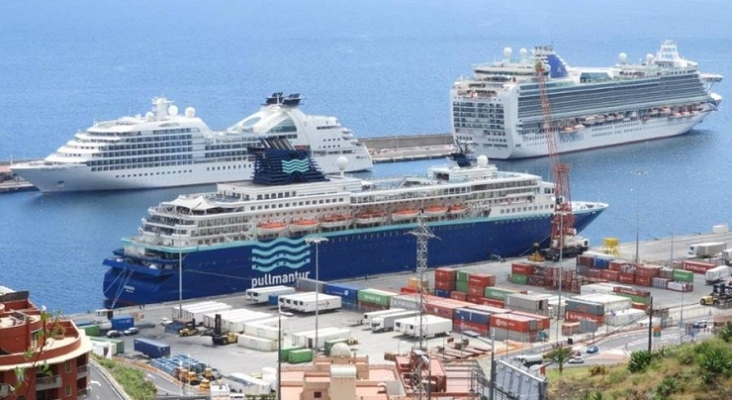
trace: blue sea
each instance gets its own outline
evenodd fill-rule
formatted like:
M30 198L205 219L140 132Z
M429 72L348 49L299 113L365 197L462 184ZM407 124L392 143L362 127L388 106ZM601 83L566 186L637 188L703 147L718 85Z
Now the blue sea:
M701 8L683 0L596 2L556 1L499 2L479 0L350 0L207 1L73 0L64 1L4 0L0 6L0 160L41 159L95 121L147 112L153 96L167 96L182 109L192 105L211 128L222 129L257 110L264 97L275 91L302 93L306 113L335 115L360 137L449 132L449 87L458 76L471 74L471 64L499 60L504 47L518 48L552 44L570 65L611 66L623 51L633 61L655 52L663 39L675 39L682 55L699 63L701 71L732 76L732 4L725 0L707 0ZM572 164L571 185L573 199L608 201L612 207L584 232L597 245L607 236L633 241L637 231L641 240L711 231L713 225L732 223L730 184L732 129L728 104L688 134L677 138L563 156L561 160ZM0 284L19 290L30 290L34 303L69 314L101 307L102 260L120 245L121 237L134 234L149 207L180 193L213 190L211 186L134 192L47 195L31 192L0 195ZM372 174L419 173L437 160L377 165ZM550 175L546 159L498 163L503 168ZM723 82L714 89L728 101L732 100L729 83Z

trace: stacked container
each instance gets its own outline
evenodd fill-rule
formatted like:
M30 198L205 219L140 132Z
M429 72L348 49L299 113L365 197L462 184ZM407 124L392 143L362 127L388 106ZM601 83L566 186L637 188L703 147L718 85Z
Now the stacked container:
M397 293L376 289L360 289L357 296L359 308L364 311L373 311L386 309L390 307L390 299L398 294Z
M457 271L456 276L456 282L455 291L456 291L468 294L468 287L469 273L465 271Z
M434 286L436 290L440 290L450 292L456 290L457 270L450 268L444 267L440 267L435 270L435 282ZM450 297L448 296L439 296L442 297Z
M528 312L541 315L547 315L549 310L548 299L545 297L519 293L512 293L505 296L505 309Z
M532 316L521 313L504 313L500 314L491 315L489 323L490 325L490 334L493 339L498 340L511 340L523 342L535 342L546 337L545 320L538 316ZM546 319L546 324L548 324L548 319Z
M491 313L486 311L468 308L459 308L455 310L453 318L453 331L457 332L472 331L476 332L482 336L488 336L490 326L489 324Z
M518 284L529 284L529 277L534 274L534 265L529 263L517 262L511 264L511 282ZM543 286L543 281L540 285L535 286ZM532 281L537 282L537 279Z
M323 286L323 293L325 294L339 296L342 298L342 304L344 308L355 308L358 304L358 292L360 289L358 286L346 284L326 283Z
M708 270L716 267L716 265L708 263L695 261L685 260L682 265L683 269L694 273L703 274Z
M592 301L572 298L566 300L565 307L565 319L570 322L586 320L593 321L598 324L602 324L604 320L605 308L604 304Z

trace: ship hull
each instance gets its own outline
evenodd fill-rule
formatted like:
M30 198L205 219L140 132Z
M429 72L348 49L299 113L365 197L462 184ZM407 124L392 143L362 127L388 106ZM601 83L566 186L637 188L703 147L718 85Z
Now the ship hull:
M319 259L318 276L320 280L329 281L389 273L412 272L416 267L416 238L408 233L416 227L415 223L406 223L395 226L375 227L321 234L330 240L316 246L305 243L305 236L277 239L264 242L247 242L222 245L214 249L190 252L178 260L168 260L167 268L160 266L153 269L130 265L121 257L107 258L103 264L109 268L104 278L103 293L109 306L155 303L177 300L181 294L184 299L204 297L242 292L252 287L294 284L297 278L316 278L316 251ZM548 244L547 234L550 230L551 214L540 214L519 219L494 217L438 221L427 224L440 239L429 241L428 267L434 267L479 262L501 257L527 255L531 250L534 243ZM579 232L589 225L605 208L577 211L575 225ZM179 273L179 261L183 266L182 281Z

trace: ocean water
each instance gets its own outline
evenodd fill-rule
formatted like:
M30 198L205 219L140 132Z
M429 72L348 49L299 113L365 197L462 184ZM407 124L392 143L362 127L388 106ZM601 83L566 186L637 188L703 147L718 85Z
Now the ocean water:
M0 6L0 160L14 160L44 157L95 121L147 112L153 96L166 96L182 108L192 106L212 128L223 129L255 111L265 96L275 91L302 93L306 113L334 115L360 136L449 132L449 87L458 76L470 74L472 64L500 59L503 48L552 44L570 65L610 66L622 51L633 61L656 51L662 39L675 39L683 56L698 62L702 71L732 76L732 28L727 21L732 5L724 0L705 1L703 7L690 7L688 1L622 1L611 4L591 2L505 2L429 0L311 0L245 1L112 1L72 0L63 2L9 0ZM637 232L641 240L711 231L712 225L730 223L730 113L727 103L689 134L676 138L563 156L562 160L572 164L572 198L607 201L612 207L583 233L598 245L605 236L633 241ZM29 290L35 303L70 314L101 306L102 260L120 245L120 237L134 234L148 207L181 193L212 190L212 186L132 192L45 195L35 192L0 195L0 285ZM420 173L436 160L378 165L372 174ZM500 162L500 167L551 176L546 159ZM714 88L727 102L732 98L727 81Z

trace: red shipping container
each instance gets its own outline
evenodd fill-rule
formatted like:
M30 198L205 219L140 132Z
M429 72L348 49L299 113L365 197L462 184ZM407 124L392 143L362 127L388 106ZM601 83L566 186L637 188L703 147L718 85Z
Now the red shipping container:
M549 329L550 327L551 319L548 317L540 315L519 311L511 311L512 314L524 316L538 321L538 329Z
M613 292L617 293L628 294L641 297L650 297L650 291L631 288L628 288L617 286L613 288Z
M593 264L593 257L580 255L581 256L577 256L576 260L578 265L586 266L587 267L591 267Z
M624 263L625 262L614 260L612 262L611 260L608 266L608 269L614 271L620 271L621 267Z
M461 307L459 306L445 302L430 302L425 305L425 312L428 314L450 319L453 319L454 310Z
M683 269L689 271L696 273L704 274L708 270L716 266L713 264L701 262L684 260L683 263Z
M652 286L653 277L648 277L640 276L636 275L635 279L635 283L636 285L645 286L649 287Z
M436 280L434 285L435 289L450 291L452 291L456 289L456 281L448 281Z
M623 283L630 284L634 284L635 282L635 278L634 274L620 273L619 272L618 278L618 282Z
M488 336L489 330L489 326L467 321L453 321L453 331L456 332L472 331L476 332L482 336Z
M586 273L586 276L592 278L597 278L601 279L602 272L603 270L602 269L590 268L589 268Z
M603 270L601 273L601 279L605 279L605 280L617 282L618 278L619 272L614 270Z
M511 311L506 309L501 308L488 305L480 305L474 304L470 306L467 308L473 309L478 311L490 313L491 315L496 314L511 313Z
M488 286L495 286L495 276L490 274L476 273L471 273L468 277L468 286L473 286L477 287L479 286L484 288Z
M593 321L599 324L602 324L604 320L604 315L595 315L582 313L574 311L566 311L565 319L570 322L577 321L586 320Z
M648 305L643 303L638 303L634 302L632 303L631 304L631 308L636 309L643 310L645 311L646 309L647 311Z
M401 287L400 289L400 293L404 294L409 293L418 293L419 291L419 289L418 288L408 287Z
M636 268L636 277L640 276L645 278L646 277L651 277L649 278L657 277L659 277L658 276L660 272L660 266L640 266Z
M467 301L474 304L481 305L485 305L500 308L504 308L504 303L503 301L486 298L482 296L468 296Z
M525 333L530 331L531 318L511 313L502 314L492 315L490 319L490 328L504 329L517 332Z
M457 270L453 268L445 267L440 267L435 269L435 281L439 280L446 281L456 281Z
M485 289L486 288L480 287L469 286L467 294L473 296L477 296L481 297L484 295Z
M532 264L524 263L512 263L511 268L511 273L513 274L524 275L530 275L534 274L534 267Z
M451 300L452 299L465 301L466 300L468 296L467 294L462 292L452 291L450 295Z

